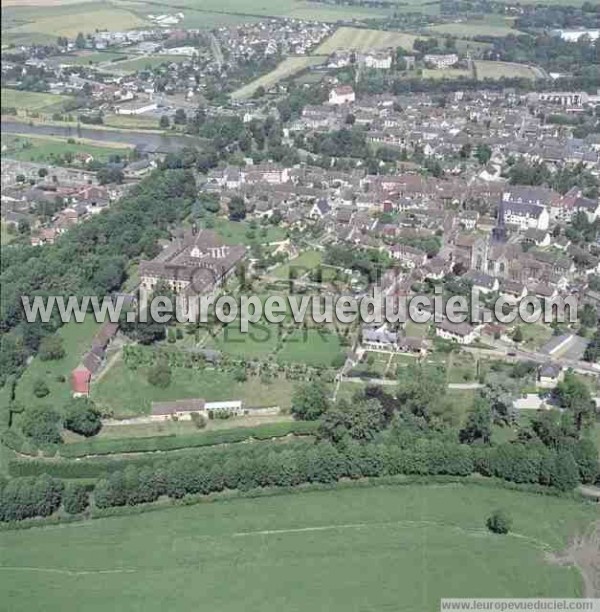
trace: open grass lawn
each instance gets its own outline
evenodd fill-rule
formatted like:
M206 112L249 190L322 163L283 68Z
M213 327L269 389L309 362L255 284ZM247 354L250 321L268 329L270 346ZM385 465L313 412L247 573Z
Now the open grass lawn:
M294 418L290 415L270 415L266 416L245 416L236 418L208 420L206 427L200 431L191 420L155 422L125 425L105 425L94 440L109 440L128 438L164 436L175 436L195 434L201 435L205 433L220 430L227 430L235 428L252 427L273 423L292 423ZM64 437L66 442L84 440L79 436L66 431Z
M68 153L74 156L81 154L92 155L95 161L108 161L110 156L117 155L128 157L131 148L120 144L106 145L95 142L78 139L64 139L52 137L23 136L10 134L3 137L3 146L2 155L14 159L31 162L50 163L59 163L58 159Z
M126 115L108 114L104 116L103 121L104 126L122 129L144 129L159 130L159 120L155 117L142 116Z
M311 329L297 329L285 338L282 349L278 352L277 357L278 361L283 362L287 362L304 363L313 366L331 366L334 360L344 353L341 345L339 336L335 333L326 333L321 330Z
M406 50L412 50L414 42L417 38L417 36L400 32L348 27L339 27L334 34L318 46L313 54L322 55L328 55L337 50L351 50L364 51L376 49L386 49L392 47L401 47Z
M449 80L463 78L470 79L474 77L472 71L465 69L434 69L424 68L422 71L422 75L424 79L431 79L440 80L447 79Z
M174 63L179 63L189 59L188 57L176 55L168 55L157 55L141 57L136 58L123 61L115 62L108 67L109 71L132 73L146 69L152 69L162 65Z
M151 402L193 398L202 398L208 401L215 401L235 399L243 400L246 405L251 407L264 406L272 406L289 407L294 384L286 379L276 379L266 386L257 378L249 378L246 382L240 383L235 381L230 373L207 369L198 371L182 368L172 368L172 382L165 390L152 386L147 380L144 369L133 371L127 368L119 359L100 381L92 385L91 397L100 407L112 410L116 416L148 414L150 410Z
M521 345L528 349L533 350L539 349L551 339L553 332L549 325L540 324L539 322L534 324L523 324L520 326L524 339Z
M60 95L17 90L3 87L0 94L2 108L15 108L19 111L46 112L59 109L63 103L70 99L69 97Z
M534 79L538 77L538 71L534 68L528 65L508 62L494 61L476 60L474 63L476 76L478 80L490 79L513 78L519 78Z
M62 55L55 58L51 58L51 60L56 60L56 63L74 65L82 65L97 64L127 59L127 54L105 51L101 52L85 51L72 56L70 55Z
M438 612L440 597L574 597L582 594L582 581L576 569L548 563L545 553L564 549L569 537L584 530L598 516L596 508L569 500L472 485L421 486L408 485L345 489L253 499L242 499L167 509L146 514L100 519L83 523L0 533L0 580L5 606L13 612L37 610L43 601L45 611L113 610L178 611L197 609L225 612L297 612L307 610L352 611ZM485 518L498 507L505 508L514 518L514 533L504 536L493 535L484 528Z
M239 323L235 322L223 328L219 334L207 342L206 346L233 355L249 359L256 358L265 358L276 350L278 339L284 331L280 331L279 325L270 323L264 319L256 323L249 323L247 332L240 332Z
M68 323L58 330L57 334L62 338L66 355L61 360L43 361L36 356L29 365L18 382L16 390L16 398L26 406L33 404L41 404L50 405L58 409L68 402L71 396L71 387L70 376L71 372L80 362L82 356L90 348L92 339L100 327L89 315L84 322L80 324L73 322ZM37 398L33 392L33 386L38 379L44 380L50 391L49 395L43 398ZM58 379L64 376L64 381Z
M210 229L218 233L226 244L233 245L250 245L257 242L263 244L285 240L285 231L279 227L273 226L258 226L253 230L248 223L243 221L239 222L220 218L214 220L214 223Z
M305 275L306 273L320 265L322 261L322 252L314 250L310 250L302 253L296 257L274 269L270 274L273 276L287 280L289 277L289 273L290 269L295 269L297 279Z
M427 336L430 327L430 323L416 323L411 320L408 320L405 325L405 334L407 337L424 338Z
M273 87L281 80L288 78L311 66L322 64L327 59L326 56L299 56L297 57L289 57L283 60L275 69L245 85L231 94L232 99L242 99L251 97L258 88L263 87L266 91Z

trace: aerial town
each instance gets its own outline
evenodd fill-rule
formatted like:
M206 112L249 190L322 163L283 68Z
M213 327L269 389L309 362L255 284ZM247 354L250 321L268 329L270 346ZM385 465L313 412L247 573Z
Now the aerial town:
M74 609L66 577L28 581L25 571L2 575L3 566L40 565L15 547L40 546L49 573L59 534L17 527L95 520L59 566L83 568L80 597L93 609L153 609L168 598L170 610L190 610L192 597L206 597L207 610L439 610L446 598L573 597L600 603L600 6L592 3L437 2L430 12L410 0L404 8L394 2L3 2L0 304L0 583L6 578L11 610ZM474 316L472 303L461 323L448 316L380 322L297 319L287 306L278 323L252 319L246 330L213 307L204 320L146 320L141 306L158 297L177 298L190 310L196 298L257 296L260 302L326 297L361 299L378 291L386 298L413 300L425 297L443 304L478 297ZM62 306L45 319L29 319L33 299L91 297L124 309L104 321L88 301L79 314L64 321ZM100 595L88 572L134 572L129 579L116 573L117 593ZM460 584L439 577L464 563ZM550 304L548 317L528 318L536 304ZM311 585L303 597L292 585L293 575ZM407 577L397 585L389 570L391 562ZM441 548L455 549L460 561L446 559ZM233 572L250 588L224 581ZM418 575L421 553L430 557Z

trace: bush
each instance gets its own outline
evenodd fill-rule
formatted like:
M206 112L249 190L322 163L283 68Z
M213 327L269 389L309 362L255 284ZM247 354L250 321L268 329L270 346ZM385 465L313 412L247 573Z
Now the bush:
M66 512L70 514L78 514L83 512L89 505L89 495L84 485L77 483L68 483L65 488L63 495L63 506Z
M147 376L148 382L154 386L161 388L165 388L169 386L171 382L172 374L171 369L166 360L161 360L155 365L149 368Z
M38 378L34 383L33 388L33 392L36 397L41 398L46 397L50 392L48 387L44 380Z
M60 417L58 413L49 407L43 406L33 406L26 409L23 414L21 421L21 428L24 434L29 437L38 445L51 444L57 444L62 442L60 431Z
M99 411L95 407L92 401L87 398L74 398L66 409L66 415L64 421L64 427L69 430L86 437L90 437L95 435L101 430L102 424Z
M197 429L201 429L205 428L207 423L207 419L201 414L197 412L193 412L189 415L193 423Z
M487 528L494 533L501 534L506 534L509 532L512 525L512 520L506 512L502 510L496 510L487 518L486 523Z
M63 345L62 337L55 335L43 337L39 347L39 356L42 361L56 360L61 359L65 356L65 351Z

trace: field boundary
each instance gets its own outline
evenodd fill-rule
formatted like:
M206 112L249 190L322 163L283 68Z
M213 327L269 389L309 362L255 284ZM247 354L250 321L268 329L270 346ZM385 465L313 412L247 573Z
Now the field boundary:
M462 476L432 476L396 475L394 476L366 477L355 480L345 479L332 483L311 483L288 487L259 487L245 491L237 490L227 490L217 493L188 495L180 499L162 498L156 502L131 506L116 506L105 509L94 508L84 515L55 516L0 523L0 532L42 527L46 528L61 527L67 524L88 522L97 519L142 514L176 507L218 502L222 503L243 499L265 498L279 496L306 493L359 488L372 488L384 486L405 486L409 485L436 486L479 486L489 488L501 488L534 495L543 495L568 499L578 503L591 504L592 502L576 492L564 492L540 485L522 484L505 481L496 478L477 475Z

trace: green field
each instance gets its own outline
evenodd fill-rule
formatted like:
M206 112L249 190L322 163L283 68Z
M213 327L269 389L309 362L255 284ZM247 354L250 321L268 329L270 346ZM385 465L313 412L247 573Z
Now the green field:
M79 32L88 33L97 30L122 31L142 26L146 24L144 20L131 12L116 8L108 3L100 2L94 2L81 5L85 10L81 11L79 5L70 6L68 11L55 10L62 7L44 7L35 14L27 13L25 18L26 22L6 30L9 37L26 37L40 35L61 36L65 36L75 38Z
M62 163L60 159L67 153L75 156L79 154L92 155L95 161L108 161L110 156L117 155L127 157L131 149L123 145L114 144L106 146L79 139L70 142L66 139L51 137L24 136L8 134L2 138L3 151L1 155L22 161L46 163Z
M199 609L223 612L255 612L321 610L351 612L355 611L438 612L440 597L570 597L582 595L582 581L576 569L551 564L546 553L563 549L569 537L585 529L598 516L595 508L563 499L471 485L420 486L408 485L342 489L254 499L242 499L167 509L146 514L99 519L85 523L0 533L0 580L5 606L13 612L37 610L43 601L45 610L177 610ZM514 517L514 532L506 536L491 535L484 527L485 517L500 506Z
M281 349L277 356L278 361L283 362L304 363L311 366L321 366L328 367L332 366L333 360L343 354L339 336L335 333L325 333L321 331L313 329L297 329L287 336Z
M322 256L321 252L313 250L306 251L289 261L275 268L271 273L274 277L285 279L289 279L289 272L291 268L296 267L297 269L297 277L302 276L307 272L315 268L321 264L322 260Z
M331 22L342 20L369 18L382 18L389 15L391 11L379 8L360 6L349 6L317 3L304 0L180 0L177 4L177 10L181 10L184 14L183 24L187 27L202 28L251 22L255 21L259 18L269 16L318 21ZM150 13L157 14L159 11L156 5L151 3L145 5L141 2L130 3L126 2L119 2L119 6L129 7L137 12L141 12L142 8L146 14ZM162 12L175 11L165 3L162 7Z
M2 87L0 95L2 108L8 108L12 107L21 110L36 112L51 112L60 109L64 103L70 99L68 96L56 95L54 94L23 91Z
M172 383L164 390L151 385L147 380L143 370L133 371L127 368L119 358L102 379L92 385L91 396L99 407L112 411L116 416L145 414L150 412L151 401L166 401L190 398L202 398L208 401L240 399L248 406L272 406L289 407L294 384L283 378L274 379L270 384L262 384L259 378L253 377L242 383L235 381L231 373L213 370L198 371L182 368L172 368Z
M540 78L540 71L534 67L524 64L496 61L475 60L474 62L476 75L478 80L490 79L513 78L519 78L532 79Z
M422 71L422 75L424 79L433 79L437 80L465 78L470 79L474 77L472 71L465 69L434 69L424 68Z
M111 72L121 72L132 73L147 69L153 69L166 64L179 63L190 59L186 56L174 55L165 55L146 56L112 63L107 69Z
M502 23L495 24L491 23L473 21L473 22L439 24L428 27L427 31L433 35L443 34L447 35L463 37L482 36L499 37L503 37L511 34L515 35L523 33L512 28L510 24Z
M309 67L321 64L327 59L323 56L299 56L297 57L289 57L282 61L275 69L242 87L231 94L232 99L243 99L251 97L259 87L263 87L267 91L273 87L281 80L288 78Z
M249 328L248 332L241 332L239 324L233 323L227 326L214 338L208 342L208 346L232 355L248 359L259 358L265 358L276 350L278 339L280 335L278 325L270 323L264 319L257 323L249 323Z
M317 47L313 54L328 55L337 50L352 50L362 51L400 47L407 50L412 50L414 42L418 37L414 35L400 32L348 27L340 27L334 34Z
M210 229L218 233L225 243L231 245L250 245L256 242L263 244L281 241L285 239L285 231L278 227L270 225L268 226L258 226L253 230L247 222L239 222L220 218L214 219Z
M49 58L59 64L78 65L98 64L102 63L111 62L127 59L127 54L111 52L106 51L100 52L85 51L76 55L58 56L55 58Z
M16 391L16 398L25 405L38 404L51 405L59 410L71 397L71 387L70 376L71 372L80 362L82 356L90 348L92 339L101 325L94 321L89 315L84 322L80 324L73 322L66 324L57 332L63 340L63 346L66 353L61 360L43 361L36 356L31 362L19 380ZM39 379L43 380L49 388L50 394L43 398L37 398L33 393L33 385ZM64 381L59 378L64 376Z

